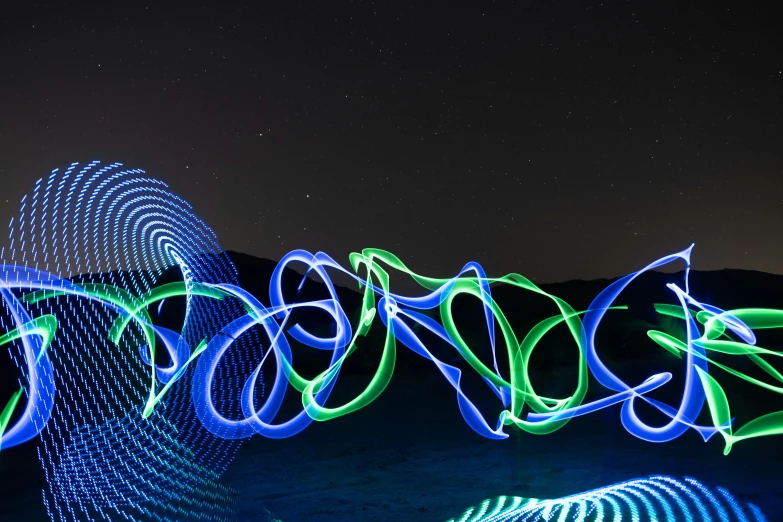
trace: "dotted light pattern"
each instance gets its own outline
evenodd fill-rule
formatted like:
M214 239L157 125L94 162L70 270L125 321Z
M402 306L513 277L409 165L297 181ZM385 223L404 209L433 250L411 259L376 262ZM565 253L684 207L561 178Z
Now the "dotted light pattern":
M192 407L186 371L155 412L143 411L156 389L150 389L150 369L138 349L149 344L138 321L129 324L115 340L109 334L121 308L111 302L151 292L158 278L168 267L178 266L182 273L188 318L174 343L185 351L245 312L237 303L203 298L194 293L195 282L236 282L236 271L216 243L215 235L191 210L190 205L167 190L165 183L146 177L141 170L122 170L120 164L103 165L95 162L84 165L73 164L38 181L23 201L20 215L11 222L9 246L4 249L1 289L5 307L0 326L8 333L3 341L20 373L19 388L0 420L3 447L11 447L41 433L40 458L48 481L43 500L52 520L183 519L219 520L231 518L231 492L219 484L218 478L235 454L236 443L214 436L202 428ZM249 332L219 372L246 372L247 350L260 351L257 333ZM26 408L16 426L7 427L12 409L25 400ZM226 391L215 400L230 410L238 400ZM156 329L153 336L165 342L166 329Z
M19 387L0 414L0 446L8 448L42 435L41 458L49 485L43 497L52 519L230 519L230 493L218 481L242 440L256 434L276 439L295 435L315 421L330 420L366 407L382 393L393 375L398 341L433 364L454 390L462 417L475 432L492 439L506 439L505 425L535 434L552 433L575 417L620 404L622 424L632 435L651 442L667 442L692 429L708 440L717 433L725 439L725 454L740 440L783 433L783 411L764 415L735 430L726 395L709 368L715 368L773 392L783 393L783 377L770 362L782 354L756 346L754 329L783 327L783 311L768 309L723 310L693 298L688 287L691 248L666 256L606 287L585 311L578 311L517 273L490 279L478 263L468 263L454 278L436 279L417 274L387 250L369 249L350 255L350 271L323 253L295 250L282 258L271 276L268 307L238 285L236 270L217 243L214 233L164 183L144 176L144 172L96 163L73 165L37 182L11 226L10 244L2 253L0 289L4 304L0 325L7 333L0 338L18 369ZM614 304L622 292L641 273L678 261L686 265L683 285L668 284L677 305L657 304L658 313L684 321L684 339L651 329L648 337L684 362L686 376L679 406L671 406L648 396L671 381L670 372L655 373L640 383L626 383L609 369L598 353L594 337L605 314L625 308ZM574 393L562 399L536 394L527 366L542 337L561 324L571 335L579 368ZM357 341L379 322L386 331L379 364L367 387L342 405L326 404L346 359L358 350ZM548 298L560 312L518 336L492 295L492 287L501 284ZM489 422L461 386L462 370L436 356L421 338L422 331L435 336L456 352L496 395L504 407L494 423ZM453 315L453 302L461 295L481 301L492 362L483 361L462 336ZM296 302L283 293L283 272L292 264L305 268L299 289L314 275L324 283L328 298ZM352 325L340 303L329 273L341 273L355 280L363 292L358 324ZM292 342L330 353L331 360L325 370L308 380L293 366ZM333 333L324 338L290 319L301 308L316 310L334 324ZM715 360L714 354L747 357L779 384L771 385ZM184 300L183 326L178 332L154 324L169 298ZM391 291L391 272L411 278L425 290L414 298ZM641 400L670 419L663 427L642 422L634 409ZM301 411L281 422L279 411L290 387L301 395ZM610 394L585 404L589 374ZM180 270L181 282L161 282L161 275L172 266ZM712 425L700 425L695 419L708 409ZM501 345L506 347L507 372L500 371ZM274 360L274 379L261 371Z
M665 522L766 522L766 518L758 507L750 503L740 503L726 490L720 487L711 489L691 478L680 480L664 476L654 476L646 479L637 479L562 498L546 500L503 496L486 500L477 506L469 508L461 517L451 519L447 522Z

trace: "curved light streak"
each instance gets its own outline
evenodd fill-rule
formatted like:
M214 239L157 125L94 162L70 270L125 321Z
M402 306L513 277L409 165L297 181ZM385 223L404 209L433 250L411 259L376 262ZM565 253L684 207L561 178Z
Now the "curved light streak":
M751 503L740 503L724 488L710 488L692 478L678 479L666 476L653 476L648 478L632 480L561 498L544 500L528 498L503 496L487 500L467 510L459 518L452 518L447 522L523 522L558 521L581 522L619 522L623 521L642 522L766 522L767 518L759 508Z

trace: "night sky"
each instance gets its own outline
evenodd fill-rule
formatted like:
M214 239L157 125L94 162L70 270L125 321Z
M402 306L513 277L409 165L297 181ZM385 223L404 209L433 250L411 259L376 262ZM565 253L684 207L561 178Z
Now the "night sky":
M324 250L347 265L347 253L371 246L392 250L417 271L446 278L471 259L481 262L492 276L517 271L540 282L622 275L695 242L694 269L743 268L783 273L783 158L781 154L783 76L777 7L695 7L683 2L413 2L388 2L257 2L241 7L220 3L168 9L136 2L108 3L96 10L76 4L0 6L0 223L7 223L36 179L75 161L118 161L168 182L215 229L224 248L275 259L292 249Z

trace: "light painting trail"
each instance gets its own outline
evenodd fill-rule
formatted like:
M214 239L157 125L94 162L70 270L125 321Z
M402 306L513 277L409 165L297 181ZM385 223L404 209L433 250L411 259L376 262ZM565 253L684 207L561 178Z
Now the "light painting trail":
M293 437L314 421L328 421L362 409L380 396L392 378L399 346L427 359L454 390L463 420L480 435L493 439L508 438L507 426L540 436L559 430L573 418L618 405L622 424L631 435L650 442L667 442L693 429L706 441L717 433L725 440L725 454L740 440L783 433L783 411L766 414L736 427L720 380L728 374L776 393L783 393L783 377L772 364L782 354L757 346L754 330L783 327L783 310L753 308L726 310L696 300L690 293L687 268L681 285L668 284L674 304L655 304L658 313L684 321L684 339L653 329L647 335L665 351L681 358L685 380L678 405L671 405L649 397L651 391L671 385L671 373L653 373L641 382L623 382L604 362L595 336L606 314L622 314L622 291L642 273L679 261L690 267L691 248L662 258L606 287L586 310L578 311L517 273L491 278L473 261L451 278L434 278L415 273L393 254L377 248L351 254L347 269L323 252L293 251L280 260L271 277L268 307L238 285L235 267L217 245L214 233L162 182L142 176L143 172L94 162L79 168L77 163L38 182L11 228L10 246L3 252L0 285L4 306L1 342L18 368L20 386L0 412L0 448L7 449L41 435L44 449L41 458L51 490L44 498L51 518L108 519L119 513L130 518L156 517L157 510L169 510L172 517L230 518L226 491L217 481L238 447L236 442L256 434L271 438ZM529 373L529 360L542 338L560 324L568 329L578 370L574 391L566 398L537 395ZM378 324L386 331L380 361L367 388L343 404L325 406L346 360L358 351L357 341ZM548 298L560 312L523 332L515 331L491 293L499 284L514 287L522 300L531 293ZM462 370L435 355L420 338L423 330L449 345L496 395L503 408L497 419L487 419L461 385ZM481 302L492 362L485 362L463 337L453 313L455 298L464 295ZM289 303L283 295L282 274L293 263L322 280L330 297L317 301ZM353 278L363 292L358 323L351 324L331 280L333 273ZM297 371L291 342L331 353L330 364L310 380ZM292 314L299 308L320 310L334 325L334 335L322 337L291 320ZM179 332L163 327L153 321L168 298L185 298L184 324ZM768 375L773 385L715 360L714 354L747 357ZM641 400L669 418L663 427L642 422L635 409ZM301 412L285 421L276 420L286 394L292 391L301 397ZM424 292L416 297L395 292L393 282L402 277L414 280ZM607 391L601 399L585 402L590 375ZM178 266L183 281L158 284L161 273ZM707 407L713 424L697 424L697 417ZM67 477L79 476L81 487L69 486ZM161 348L169 365L156 365ZM274 374L263 371L274 359Z
M761 356L780 357L780 353L755 346L753 329L783 327L783 311L767 309L722 310L695 300L674 284L670 287L682 306L656 304L659 313L687 320L687 341L653 329L647 335L668 351L684 356L687 378L680 406L676 409L644 395L668 383L672 374L658 373L633 386L620 380L602 363L594 343L595 330L621 288L640 273L680 258L689 262L690 249L665 258L611 285L596 298L588 312L574 311L567 303L545 292L516 273L500 278L487 278L479 265L471 263L451 279L430 279L411 272L399 259L384 250L368 249L351 257L353 271L348 271L326 255L295 251L282 258L272 276L269 309L238 286L228 284L168 283L137 297L115 286L94 283L75 284L50 273L4 264L3 293L20 326L0 339L0 345L24 338L33 400L27 402L27 413L2 435L5 448L30 440L49 420L56 388L46 350L58 328L54 314L31 318L24 306L63 296L93 300L117 315L109 330L109 340L116 345L131 324L137 325L147 341L137 348L144 364L151 365L159 338L171 359L170 367L155 366L148 382L150 391L142 413L147 418L167 392L193 364L193 405L204 427L221 438L244 438L256 433L275 439L300 433L312 420L326 421L360 409L379 396L391 379L398 342L431 361L454 389L463 418L476 432L490 438L506 438L503 425L514 425L529 433L546 434L562 427L569 419L622 403L621 421L631 434L654 443L670 440L693 428L707 440L718 431L726 440L726 453L738 440L783 432L783 413L778 412L756 419L733 433L727 398L716 378L708 373L709 363L733 375L781 394L783 387L770 385L710 359L708 352L748 356L773 377L780 376ZM153 324L147 309L167 298L178 296L237 300L247 312L192 349L179 333ZM534 392L526 363L543 335L561 322L568 325L578 350L579 378L574 394L565 398L543 397ZM268 353L248 377L242 391L242 420L230 420L216 411L209 391L216 387L215 370L238 337L255 325L262 325L270 340ZM356 350L356 340L379 320L387 330L383 356L369 386L343 406L326 408L325 402L338 377L343 362ZM508 349L510 377L481 361L462 338L450 310L455 296L469 294L483 303L492 347L496 345L496 323ZM421 326L450 344L486 381L506 407L492 428L460 386L461 370L433 356L412 327ZM540 322L520 341L491 295L490 286L499 282L547 296L559 306L561 314ZM288 305L283 298L281 279L284 267L296 260L324 280L332 298ZM339 302L327 268L353 276L365 288L360 323L355 333ZM330 366L313 379L304 379L294 367L289 337L304 345L333 353ZM326 311L337 326L335 336L320 338L297 324L288 324L289 313L304 306ZM389 266L415 279L430 292L418 298L391 293ZM277 369L271 391L260 409L254 402L256 383L268 354L274 355ZM272 423L289 387L302 394L303 411L293 419L280 424ZM672 419L664 428L650 426L640 421L633 408L636 400L644 400ZM588 370L613 393L598 401L583 404ZM700 426L694 423L706 400L715 426ZM2 415L6 422L19 398L15 393ZM421 312L438 308L442 325ZM27 290L18 300L10 290ZM531 410L522 418L525 405Z
M709 488L692 478L680 480L664 476L654 476L644 479L637 479L562 498L545 500L502 496L492 500L486 500L479 505L468 509L461 517L452 519L447 522L529 522L552 521L595 522L621 521L648 522L658 521L673 522L685 521L766 522L766 518L758 507L750 503L740 503L724 488Z

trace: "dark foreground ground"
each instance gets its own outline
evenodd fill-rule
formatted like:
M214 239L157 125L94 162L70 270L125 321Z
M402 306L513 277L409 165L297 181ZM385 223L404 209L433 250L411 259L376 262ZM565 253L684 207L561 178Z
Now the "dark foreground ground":
M434 374L393 378L391 385L376 402L356 413L325 423L315 423L298 436L283 441L254 437L243 446L224 478L226 483L235 489L239 520L270 520L267 513L284 522L313 521L445 521L487 498L506 495L542 498L558 497L653 474L694 477L707 485L727 488L738 500L752 502L761 508L770 521L783 520L783 487L781 437L768 437L739 443L728 456L722 456L722 441L714 440L706 444L692 432L669 444L648 444L627 434L620 425L618 408L572 421L563 429L548 436L531 436L509 426L510 438L501 442L484 439L468 428L459 414L455 397L443 380ZM46 520L40 496L41 476L33 445L0 452L1 483L0 520Z
M384 395L364 410L333 421L315 424L297 437L284 440L252 439L244 445L225 479L237 491L240 519L252 520L265 507L281 521L327 521L338 520L443 521L462 514L466 508L488 498L505 495L541 498L559 497L634 478L663 474L677 477L690 476L708 485L726 487L738 500L752 502L762 509L770 521L783 520L783 487L781 438L771 437L739 443L728 456L722 456L723 441L715 439L706 444L693 432L667 444L646 443L626 433L620 424L618 407L605 413L574 420L559 431L547 436L533 436L508 426L511 438L501 441L486 440L470 430L459 415L456 400L445 383L434 375L394 379Z

